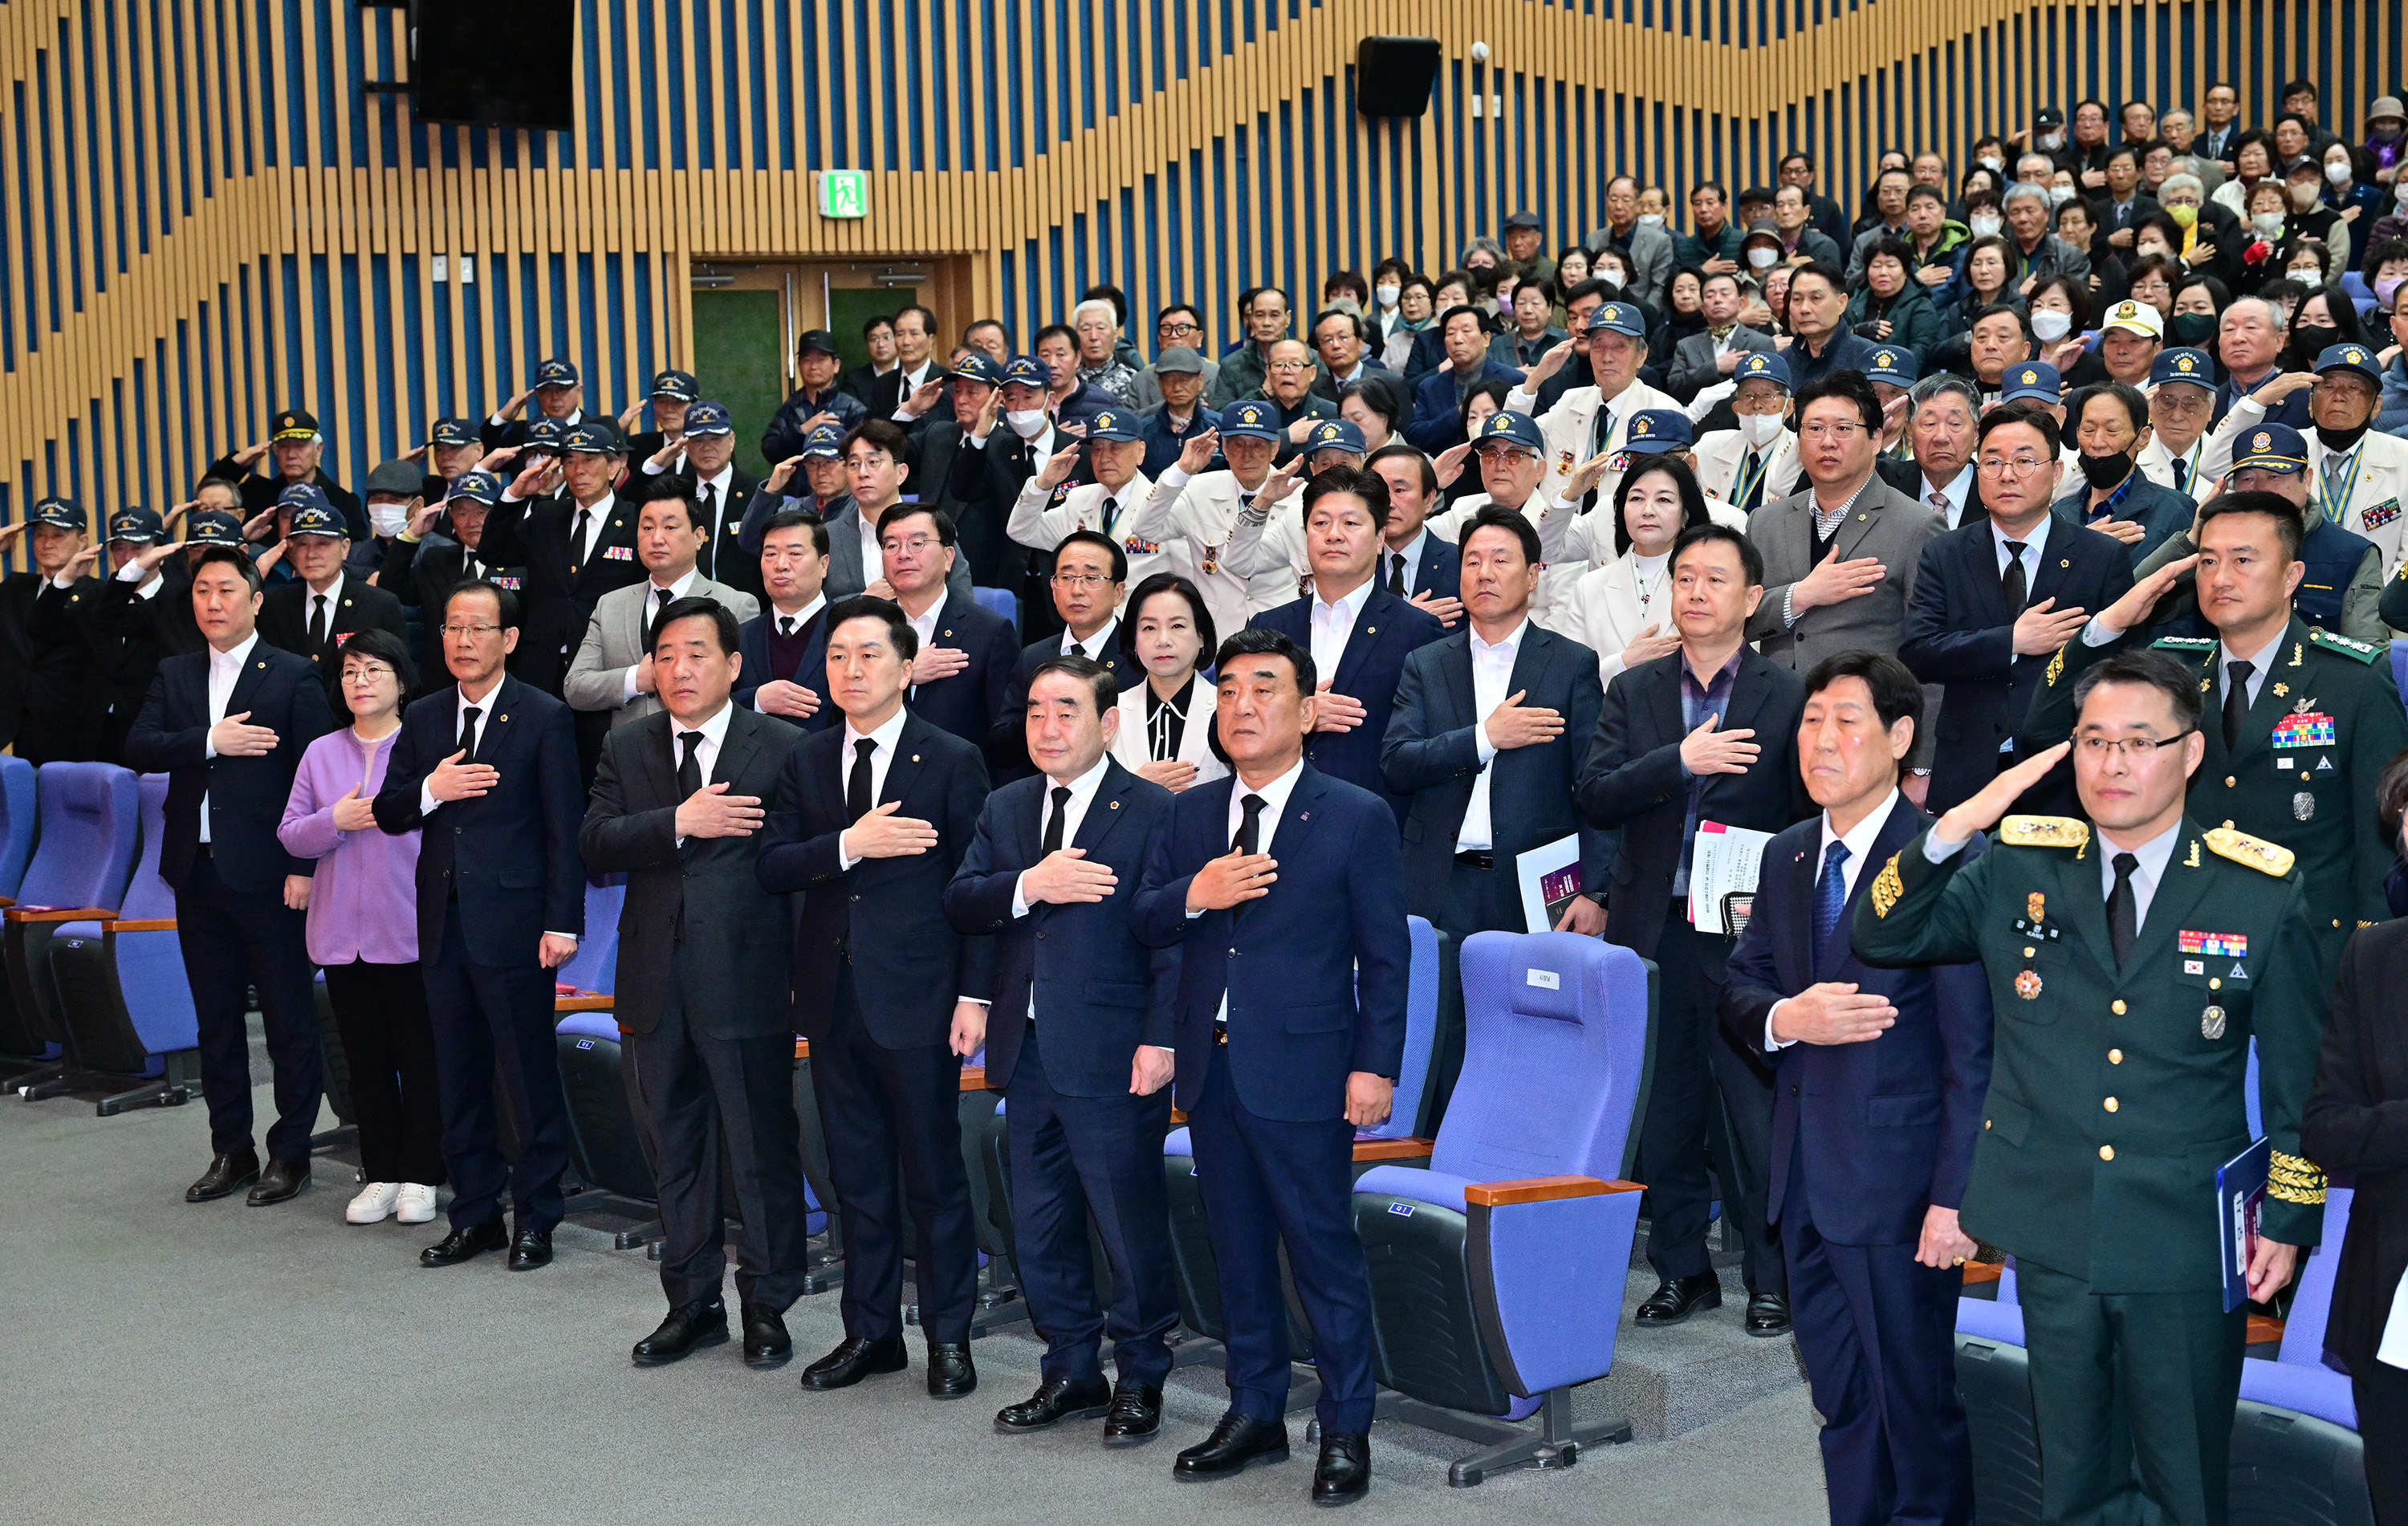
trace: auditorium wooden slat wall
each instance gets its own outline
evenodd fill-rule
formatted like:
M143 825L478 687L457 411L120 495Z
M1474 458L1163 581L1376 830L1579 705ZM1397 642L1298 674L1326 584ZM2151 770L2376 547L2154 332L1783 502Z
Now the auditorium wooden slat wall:
M0 474L15 518L36 495L63 491L99 508L177 501L206 465L290 403L320 413L341 481L421 442L429 418L493 408L553 353L580 364L593 405L615 412L661 365L691 365L689 264L709 256L972 255L969 306L941 314L949 329L994 313L1024 338L1098 280L1123 286L1140 321L1174 297L1196 301L1225 340L1237 291L1267 281L1310 294L1327 273L1395 253L1432 269L1520 206L1540 211L1558 245L1599 223L1605 180L1626 169L1660 183L1762 183L1792 146L1821 155L1824 189L1854 204L1882 147L1938 145L1958 164L1974 134L2087 95L2188 103L2214 79L2237 84L2247 121L2268 120L2283 80L2304 74L2324 87L2327 122L2352 135L2365 102L2402 82L2400 7L2221 0L2055 4L1996 0L580 0L576 36L579 133L547 136L426 126L362 81L407 77L403 13L338 0L0 0ZM1368 122L1354 111L1355 45L1365 35L1435 32L1445 50L1432 110L1418 121ZM814 170L872 170L872 216L854 223L817 217Z

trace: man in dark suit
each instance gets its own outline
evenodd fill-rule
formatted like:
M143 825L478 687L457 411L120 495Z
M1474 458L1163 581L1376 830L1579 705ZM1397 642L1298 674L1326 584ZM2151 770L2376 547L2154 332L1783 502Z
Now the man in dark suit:
M937 321L931 310L917 304L905 307L893 317L896 366L869 383L863 398L869 418L893 421L900 411L915 416L946 415L952 411L946 386L952 376L938 362L933 350Z
M997 718L1007 711L1021 648L1010 622L981 606L971 594L948 585L956 554L955 529L948 514L911 504L896 504L879 521L886 583L919 641L908 701L916 716L981 748L987 745Z
M1379 586L1373 576L1389 507L1387 482L1376 471L1338 467L1326 469L1307 482L1303 497L1304 538L1312 567L1312 594L1254 615L1250 626L1278 631L1312 655L1322 680L1304 756L1319 770L1383 797L1401 824L1410 801L1390 789L1383 774L1382 751L1407 655L1444 634L1439 619ZM1239 519L1260 529L1272 504L1241 508Z
M443 641L453 684L408 705L374 808L378 826L390 834L422 831L416 876L419 948L434 1030L444 1125L443 1156L455 1190L447 1238L422 1252L422 1265L449 1266L508 1245L510 1270L537 1268L551 1261L551 1233L565 1210L560 1178L566 1164L569 1125L554 1054L553 971L572 957L583 930L584 883L577 848L581 801L571 713L564 703L504 671L504 660L519 639L517 600L506 591L478 582L456 588L443 608ZM521 1154L507 1162L497 1144L494 1085L497 1058L519 1127ZM508 1186L516 1232L505 1231L500 1200Z
M995 934L996 967L985 1034L987 1084L1006 1095L1017 1264L1035 1321L1049 1342L1037 1393L996 1417L998 1430L1018 1433L1103 1415L1106 1445L1134 1445L1157 1433L1170 1354L1165 1339L1179 1317L1168 1238L1162 1153L1171 1105L1172 1013L1180 964L1178 948L1148 949L1131 931L1140 872L1171 810L1171 793L1127 771L1109 753L1120 717L1118 679L1089 658L1053 655L1037 667L1025 701L1025 750L1039 772L990 796L972 843L944 898L948 919L965 935ZM1111 1307L1101 1307L1088 1237L1091 1211L1111 1268ZM1097 1348L1109 1325L1118 1381L1106 1386Z
M345 640L359 629L382 629L407 641L407 622L398 597L384 588L348 577L344 566L352 544L339 514L328 507L313 504L294 509L283 540L285 560L299 576L265 593L259 622L260 634L269 644L306 658L331 686L339 680L340 652Z
M970 351L943 382L950 403L914 410L908 394L892 421L904 427L910 439L914 463L911 489L916 500L953 514L971 565L981 565L994 541L1002 540L1010 499L999 503L958 498L953 491L954 460L963 453L966 431L978 422L1001 387L1002 367L982 352Z
M2017 741L2036 687L2052 655L2097 612L2114 603L2132 586L2131 558L2120 540L2053 515L2051 498L2057 470L2059 435L2052 413L2029 403L2010 403L1994 408L1980 423L1976 488L1985 514L1931 540L1922 552L1899 655L1922 682L1943 686L1926 808L1941 813L1976 792L2023 755ZM2035 812L2051 812L2070 801L2070 769L2059 769L2025 803Z
M248 1201L254 1206L289 1200L309 1182L309 1145L321 1098L321 1044L304 930L311 866L286 854L276 834L301 756L334 725L324 688L307 661L262 642L255 628L262 585L246 552L212 547L196 563L189 597L208 650L165 658L126 741L129 767L171 775L158 874L176 890L177 929L198 1022L204 1095L208 1104L213 1159L185 1196L193 1203L222 1198L256 1180ZM245 1019L247 986L257 989L273 1071L278 1119L268 1131L265 1170L253 1148L249 1051Z
M1719 1008L1731 1043L1776 1055L1769 1216L1780 1228L1798 1340L1823 1426L1819 1433L1833 1526L1890 1519L1969 1524L1972 1509L1971 1464L1965 1408L1955 1379L1953 1331L1964 1261L1977 1248L1957 1223L1988 1079L1991 1008L1979 966L1868 967L1849 946L1850 916L1885 861L1930 823L1898 788L1914 751L1923 693L1905 666L1887 655L1858 651L1826 657L1808 673L1797 759L1820 815L1779 832L1766 847L1751 918L1733 956Z
M796 1030L810 1042L814 1090L825 1130L846 1239L845 1340L804 1372L803 1387L829 1390L909 1365L901 1330L898 1173L919 1237L913 1252L920 1323L928 1342L927 1390L934 1399L959 1399L976 1389L968 1341L978 1259L958 1123L960 1065L982 1041L994 952L987 937L959 937L946 921L940 900L973 836L989 781L979 749L905 707L919 641L909 618L891 601L859 597L826 611L829 697L846 720L791 747L767 823L756 876L771 894L801 893L791 974Z
M1375 569L1375 581L1386 591L1427 610L1451 630L1461 614L1458 544L1427 532L1426 521L1440 505L1440 485L1430 458L1410 445L1392 442L1372 453L1364 464L1387 482L1390 502Z
M1526 373L1488 358L1489 337L1478 311L1469 306L1457 306L1441 314L1437 323L1447 363L1422 378L1415 390L1412 415L1402 430L1407 440L1432 455L1464 440L1462 400L1470 390L1494 380L1520 385Z
M741 626L738 648L742 663L733 692L737 702L810 731L835 725L840 713L825 698L826 600L824 586L830 539L826 526L809 511L790 509L772 518L763 534L759 559L765 605L761 613Z
M0 531L0 550L7 550L20 533L27 534L30 569L0 578L0 655L20 684L25 714L12 740L16 755L34 763L89 760L96 756L104 726L107 694L93 640L73 611L99 598L100 583L76 565L89 543L89 524L84 509L69 500L53 497L40 499L24 521Z
M504 489L500 479L488 471L469 470L455 480L448 497L422 509L387 546L378 586L393 592L406 607L419 611L423 629L422 672L442 671L441 609L451 590L463 581L485 581L520 595L526 584L522 568L498 565L487 557L483 537L485 525ZM433 535L439 515L447 533ZM522 653L512 653L513 664L522 661Z
M588 869L626 874L615 1000L635 1091L651 1122L652 1160L665 1237L660 1274L671 1310L657 1330L634 1346L636 1365L660 1365L726 1339L724 1217L731 1207L739 1220L737 1277L747 1365L781 1366L793 1352L781 1313L803 1291L807 1270L807 1205L793 1092L795 1061L789 1005L790 921L786 899L763 892L756 875L765 811L797 730L730 702L739 667L735 616L714 599L688 597L664 608L652 631L663 711L615 730L606 743L580 842ZM721 1201L722 1149L729 1163L737 1202Z
M620 438L609 421L593 420L566 432L560 459L539 461L520 470L485 521L479 556L490 565L525 568L522 614L526 626L516 643L514 676L550 695L559 697L573 655L604 593L642 581L647 573L635 553L636 515L615 497L624 460ZM601 715L592 729L596 753L609 718Z
M1198 1171L1212 1184L1205 1204L1222 1295L1231 1405L1205 1442L1180 1454L1173 1473L1190 1479L1233 1475L1252 1462L1287 1458L1288 1316L1282 1277L1282 1243L1313 1334L1322 1438L1311 1497L1322 1504L1343 1504L1367 1491L1373 1386L1369 1272L1352 1222L1353 1130L1386 1119L1402 1059L1409 938L1395 819L1377 797L1312 766L1303 755L1320 698L1312 652L1275 630L1248 628L1219 649L1217 727L1236 774L1181 793L1147 859L1136 910L1138 937L1154 947L1182 946L1175 1026L1179 1103L1187 1111Z
M1705 822L1772 833L1807 814L1794 752L1803 692L1798 674L1745 647L1744 629L1763 596L1763 561L1754 545L1730 527L1710 523L1684 529L1671 553L1672 613L1682 649L1618 673L1609 686L1577 794L1582 814L1593 828L1623 829L1612 869L1607 938L1656 961L1661 971L1653 1078L1641 1128L1640 1169L1649 1188L1649 1260L1662 1282L1633 1317L1640 1329L1667 1327L1722 1302L1707 1251L1710 1145L1724 1205L1744 1238L1747 1332L1772 1337L1790 1330L1784 1269L1767 1230L1770 1073L1760 1048L1745 1052L1723 1035L1714 1013L1733 945L1722 905L1688 910L1696 838Z
M1073 656L1096 661L1112 676L1119 690L1132 687L1144 677L1141 665L1130 661L1124 667L1118 610L1127 589L1127 558L1122 543L1096 530L1071 530L1050 553L1053 600L1063 629L1025 645L988 746L990 766L1000 784L1025 777L1032 769L1025 749L1025 712L1030 685L1039 667L1055 657Z
M702 576L760 599L758 555L746 554L738 542L745 512L760 488L762 481L734 466L733 420L726 407L707 400L695 403L685 412L682 434L673 442L665 441L644 464L645 474L655 476L670 472L686 480L697 526L704 534L695 566ZM630 497L644 496L631 487Z

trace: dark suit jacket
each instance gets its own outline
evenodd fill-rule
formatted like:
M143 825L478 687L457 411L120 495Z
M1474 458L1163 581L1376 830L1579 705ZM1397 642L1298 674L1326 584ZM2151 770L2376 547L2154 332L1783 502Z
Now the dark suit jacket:
M308 634L310 593L305 582L295 582L269 588L265 594L257 624L263 640L308 661L329 685L340 681L340 650L346 637L369 628L386 630L408 644L408 626L400 600L394 593L347 575L337 598L328 611L330 654L313 651Z
M1094 903L1032 904L1025 916L1012 916L1019 874L1039 863L1052 781L1039 774L1004 785L988 798L968 851L944 894L945 913L957 932L994 937L994 998L986 1031L985 1068L990 1087L1002 1088L1011 1081L1033 1004L1041 1029L1046 1080L1057 1093L1086 1097L1122 1095L1129 1088L1132 1055L1140 1044L1171 1048L1181 949L1147 947L1133 932L1137 894L1147 854L1168 824L1174 797L1164 787L1140 779L1107 756L1106 772L1068 845L1112 870L1117 883L1111 896Z
M1010 622L981 606L971 595L951 588L938 616L933 645L954 647L968 654L968 667L950 677L913 686L908 702L917 716L979 747L985 748L997 722L1009 707L1010 686L1019 664L1020 644Z
M2300 1138L2304 1155L2328 1173L2355 1173L2355 1191L2345 1240L2340 1251L2324 1348L2353 1372L2369 1372L2408 1259L2408 1040L2401 995L2408 984L2408 921L2390 921L2358 929L2344 953L2312 1093L2303 1110Z
M1684 654L1679 651L1618 673L1608 687L1576 796L1582 814L1593 828L1622 828L1622 841L1608 878L1612 898L1606 939L1653 958L1669 912L1675 872L1692 851L1684 830L1691 785L1679 753L1689 727L1684 724L1682 687ZM1761 753L1746 773L1701 775L1698 821L1777 832L1812 813L1797 764L1796 733L1806 698L1800 676L1743 647L1720 731L1752 728Z
M802 893L793 943L792 988L796 1030L810 1039L829 1035L841 961L850 958L861 1015L871 1035L893 1049L945 1044L957 998L986 999L992 987L993 940L958 935L945 918L941 898L974 835L989 784L978 748L912 714L907 717L877 802L899 801L899 814L929 822L939 834L937 848L916 856L857 860L849 870L840 866L839 837L847 827L845 727L810 733L787 750L785 768L766 823L756 876L772 894ZM862 919L862 936L854 936L855 905Z
M1460 547L1433 534L1426 534L1422 539L1422 551L1416 562L1406 569L1407 599L1425 594L1450 598L1460 597ZM1386 561L1393 554L1383 544L1378 578L1382 589L1388 586L1385 575Z
M1885 862L1932 822L1900 796L1892 802L1830 936L1818 943L1813 935L1814 889L1822 867L1822 819L1819 813L1779 833L1766 848L1753 914L1729 962L1720 1010L1729 1038L1745 1052L1762 1052L1773 1004L1821 982L1844 982L1888 999L1899 1014L1893 1027L1869 1042L1832 1045L1795 1043L1776 1054L1770 1212L1776 1221L1782 1213L1794 1154L1804 1149L1803 1183L1813 1225L1825 1238L1845 1245L1914 1244L1928 1206L1958 1207L1970 1171L1989 1071L1992 1015L1986 981L1980 964L1882 968L1866 965L1850 946L1851 918Z
M1476 729L1485 718L1476 707L1468 627L1414 650L1408 655L1383 747L1383 774L1389 787L1411 799L1402 832L1411 912L1436 922L1443 908L1455 842L1480 771ZM1497 752L1489 762L1489 815L1497 864L1507 870L1512 856L1576 832L1582 836L1583 887L1604 892L1612 856L1607 836L1584 824L1572 798L1595 736L1602 698L1596 653L1534 624L1526 626L1506 692L1525 691L1524 706L1551 708L1563 714L1565 730L1555 741Z
M909 396L903 387L905 370L899 364L884 374L869 381L862 395L862 399L871 418L891 419ZM949 387L927 417L952 419L954 414ZM926 376L927 381L949 382L953 374L932 361Z
M1420 381L1414 389L1412 415L1402 430L1407 440L1427 453L1436 453L1464 440L1461 409L1452 365L1442 363ZM1484 358L1478 383L1498 380L1519 385L1526 373Z
M636 515L624 498L613 498L606 524L593 544L591 556L581 556L571 544L576 508L573 498L564 497L497 504L490 512L480 542L480 554L491 563L523 568L524 585L519 592L522 627L511 674L556 698L600 597L609 591L644 581L646 573L633 548Z
M500 778L488 795L437 804L431 814L420 813L421 787L437 764L458 749L458 685L449 684L409 704L375 804L376 822L389 834L422 829L416 876L421 959L433 960L442 949L448 903L457 896L467 959L491 968L534 966L545 932L583 935L585 878L577 845L583 803L572 712L562 701L507 673L489 698L472 761L493 765Z
M707 578L752 596L757 603L767 604L757 548L748 554L739 542L748 509L758 493L762 480L736 467L732 472L724 501L717 507L719 529L706 556L698 559L697 566ZM695 486L692 471L681 473L691 490Z
M1922 682L1945 685L1936 725L1938 740L1927 806L1941 813L1971 795L1995 776L2000 744L2019 732L2050 654L2017 657L2013 651L2013 617L2006 606L1991 521L1969 516L1967 523L1928 541L1923 552L1899 655ZM2098 531L2071 528L2060 516L2052 520L2028 595L2029 604L2054 597L2056 609L2103 610L2132 587L2131 559L2123 544ZM2048 814L2070 797L2071 769L2062 766L2017 808Z
M166 884L180 889L196 857L204 796L210 811L211 854L218 874L232 889L249 892L280 891L285 876L310 874L311 862L287 855L277 835L300 760L311 743L335 727L325 690L309 662L262 641L254 645L227 702L226 714L249 713L249 724L268 727L278 734L278 746L260 756L206 756L210 719L208 651L167 657L159 663L147 699L126 740L126 765L139 771L170 774L159 875Z
M668 995L678 943L686 947L683 1009L695 1032L713 1039L764 1038L789 1032L790 909L787 899L764 892L756 874L764 835L677 841L676 815L681 801L671 715L659 712L611 732L606 740L579 842L585 866L594 873L621 872L628 876L620 921L615 1012L620 1024L644 1034L656 1029ZM726 782L729 794L773 799L788 750L801 734L785 722L735 705L707 784Z
M1356 698L1367 710L1364 723L1349 732L1315 732L1305 737L1305 758L1317 770L1386 798L1398 823L1403 822L1409 803L1405 795L1389 789L1383 772L1382 755L1407 655L1445 634L1443 626L1434 617L1375 586L1363 604L1335 673L1321 673L1330 691ZM1311 651L1311 611L1314 595L1257 613L1248 625L1281 631L1305 651Z
M827 628L825 605L816 613L801 657L792 671L777 671L770 656L769 641L777 612L764 601L765 612L740 626L738 649L742 666L732 696L740 706L754 710L758 688L771 680L781 679L801 684L822 696L822 706L809 718L798 722L787 717L773 717L789 726L811 732L837 725L841 715L830 699L824 669Z
M1007 692L986 743L991 770L998 785L1027 775L1032 771L1026 752L1025 720L1028 688L1039 665L1062 654L1061 632L1023 646ZM1089 655L1113 672L1120 690L1125 692L1144 679L1143 666L1126 657L1120 645L1121 627L1115 626L1107 647Z
M61 590L31 571L9 574L0 582L0 656L22 681L25 714L14 739L17 753L34 762L92 760L97 754L108 699L104 669L90 627L78 612L88 603L96 604L103 591L96 578L78 578L69 589Z
M1227 998L1227 1073L1244 1108L1259 1116L1304 1123L1342 1117L1347 1075L1358 1071L1394 1078L1402 1065L1410 944L1401 863L1393 817L1374 796L1306 763L1266 849L1280 866L1279 877L1241 917L1226 909L1186 916L1188 884L1207 861L1227 854L1233 774L1174 796L1168 823L1155 835L1138 894L1135 930L1152 947L1183 947L1175 1018L1177 1101L1194 1110L1210 1069L1216 1012Z
M395 537L386 546L379 587L393 592L404 606L420 610L423 640L420 659L422 683L435 683L446 670L440 634L445 601L451 590L466 578L466 551L457 541L442 535L410 542ZM523 618L526 582L523 568L497 566L480 556L480 576L522 600ZM531 649L523 644L506 660L514 674L523 668Z

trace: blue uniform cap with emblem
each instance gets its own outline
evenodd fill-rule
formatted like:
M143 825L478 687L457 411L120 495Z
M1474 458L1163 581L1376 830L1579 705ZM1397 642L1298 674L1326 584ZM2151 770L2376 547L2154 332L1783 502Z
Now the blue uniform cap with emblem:
M693 404L687 411L683 425L684 433L689 436L708 436L733 435L732 416L724 406L712 401L700 401Z
M1127 442L1142 439L1138 431L1141 420L1134 411L1125 409L1107 409L1094 414L1089 422L1085 438L1091 441L1112 442Z
M1506 409L1493 415L1481 425L1475 448L1482 450L1511 447L1543 454L1545 446L1544 438L1536 421L1528 415Z
M540 361L536 370L535 383L538 388L561 387L574 387L580 384L580 374L576 367L566 359L553 358Z
M1638 410L1631 415L1626 433L1624 447L1626 452L1636 454L1669 453L1686 450L1694 441L1694 426L1685 412L1680 410L1653 409Z
M480 434L476 422L464 418L445 418L435 421L430 432L430 439L437 447L454 448L481 443Z
M314 439L320 436L320 427L315 416L303 410L287 410L277 414L271 423L271 440L278 443Z
M452 486L446 501L466 498L490 506L497 503L505 486L496 474L480 470L472 470L463 474Z
M319 502L296 505L293 510L286 533L288 538L313 537L335 539L348 539L349 529L343 516L323 500L322 496Z
M2306 443L2300 432L2286 425L2269 423L2244 431L2235 443L2231 469L2258 468L2288 474L2306 470L2307 462Z
M242 521L231 511L220 510L200 510L193 511L187 521L185 531L186 543L191 546L241 548L245 543L242 534Z
M1218 432L1225 436L1240 436L1276 440L1283 436L1276 410L1268 404L1255 401L1240 401L1222 411Z
M568 453L600 454L620 453L624 446L614 425L608 420L593 419L581 423L563 433L560 449Z
M566 428L559 420L549 416L542 416L529 421L525 431L523 453L532 454L559 453Z
M296 483L285 487L278 497L276 508L291 511L295 520L305 509L316 508L332 510L330 501L320 488L311 483Z
M2320 353L2315 369L2316 374L2324 375L2338 371L2347 371L2363 376L2380 391L2382 383L2382 374L2375 358L2375 353L2364 345L2345 342L2328 347Z
M1033 356L1023 355L1012 358L1003 368L1003 383L1007 385L1018 384L1047 388L1051 385L1051 371L1044 362Z
M967 380L992 387L998 387L1004 383L1005 372L992 358L982 352L972 351L954 367L953 376L958 380Z
M1351 421L1340 419L1325 421L1315 425L1309 437L1305 448L1308 454L1324 451L1335 451L1361 454L1367 451L1368 445L1359 427Z
M34 505L29 522L37 525L79 532L86 528L88 522L85 511L72 500L53 496L42 498Z
M2003 376L2000 401L2005 402L2029 397L2054 404L2059 401L2061 389L2059 373L2055 367L2044 362L2034 361L2010 366Z
M1758 380L1770 382L1777 385L1785 393L1793 390L1792 377L1784 358L1777 353L1756 352L1747 353L1738 364L1733 372L1734 381L1741 382Z
M1609 300L1591 311L1585 326L1589 332L1608 331L1643 339L1645 327L1640 309L1630 302Z
M691 373L672 368L660 371L652 380L652 396L692 403L699 397L699 382Z
M822 456L833 459L840 455L845 431L838 426L824 425L813 428L808 436L801 455L806 458Z
M108 524L108 539L112 541L121 540L136 544L153 544L165 537L165 525L162 518L157 512L139 506L128 506L110 517Z
M1870 381L1904 388L1912 386L1918 377L1919 369L1913 351L1899 346L1882 345L1877 347L1864 372Z
M2152 363L2149 380L2152 386L2161 386L2170 382L2189 383L2213 392L2216 384L2213 359L2205 351L2194 348L2180 347L2161 351Z

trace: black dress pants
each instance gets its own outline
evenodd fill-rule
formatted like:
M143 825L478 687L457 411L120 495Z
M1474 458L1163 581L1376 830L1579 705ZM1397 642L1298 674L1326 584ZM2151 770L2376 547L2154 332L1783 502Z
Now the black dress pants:
M330 1001L346 1057L363 1173L367 1181L438 1186L446 1180L441 1147L442 1124L434 1043L423 973L417 964L398 965L357 961L324 968Z
M322 1095L322 1058L315 1007L312 969L306 948L306 913L285 907L280 891L238 891L222 882L204 843L176 897L178 935L195 1009L204 1095L208 1110L213 1154L240 1154L254 1149L246 989L254 986L259 993L278 1117L265 1135L267 1159L294 1162L307 1161Z

